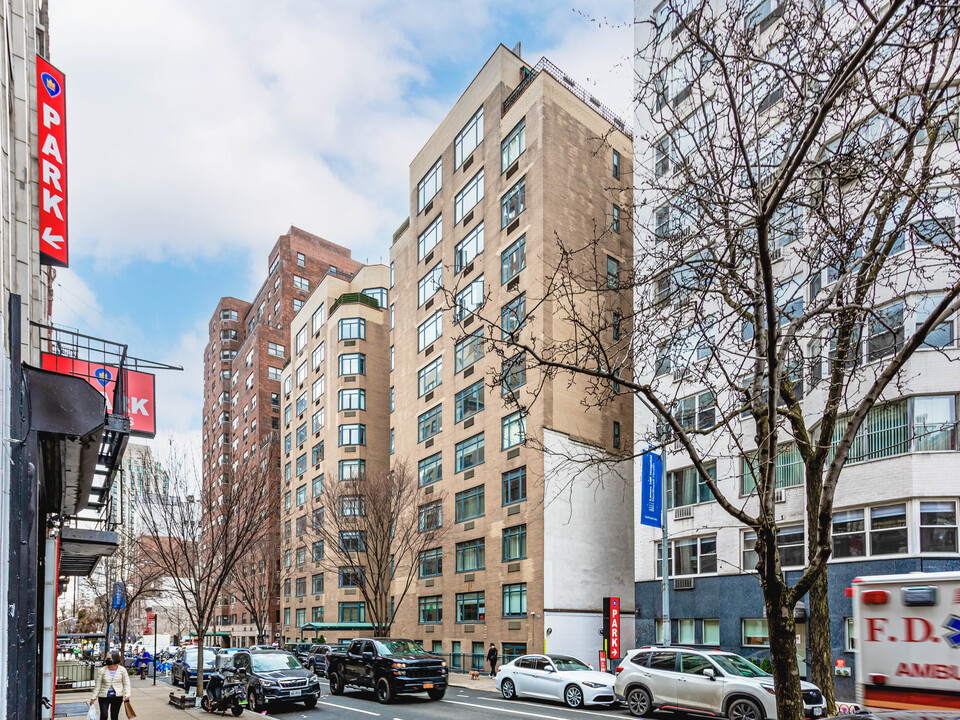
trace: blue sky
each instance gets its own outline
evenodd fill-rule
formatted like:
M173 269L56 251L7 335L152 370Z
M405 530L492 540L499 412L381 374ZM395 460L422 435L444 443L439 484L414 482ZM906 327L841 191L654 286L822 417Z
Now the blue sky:
M391 234L407 214L409 162L497 45L522 43L524 59L533 64L544 54L626 119L630 117L632 4L623 0L590 0L574 5L527 1L255 0L59 0L50 7L51 60L67 75L70 269L59 271L55 284L54 321L128 344L132 355L184 365L185 372L158 375L158 437L196 435L202 409L202 355L210 316L220 296L251 297L266 272L266 253L291 224L350 247L359 261L387 261Z

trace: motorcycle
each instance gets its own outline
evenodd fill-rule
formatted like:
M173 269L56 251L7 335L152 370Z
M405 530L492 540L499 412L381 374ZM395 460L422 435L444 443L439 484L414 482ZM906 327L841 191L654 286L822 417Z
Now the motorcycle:
M208 713L231 711L234 716L240 716L247 704L246 693L243 681L247 672L243 669L235 670L231 668L222 668L210 674L206 683L204 694L201 700L201 707Z

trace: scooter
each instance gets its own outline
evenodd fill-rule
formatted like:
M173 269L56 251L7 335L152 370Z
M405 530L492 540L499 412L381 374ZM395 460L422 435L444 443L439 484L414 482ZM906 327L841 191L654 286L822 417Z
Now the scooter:
M243 681L246 675L246 670L242 668L238 670L230 668L225 668L210 674L205 687L204 695L201 700L201 707L209 713L218 712L225 713L228 709L235 716L240 716L247 704L246 694Z

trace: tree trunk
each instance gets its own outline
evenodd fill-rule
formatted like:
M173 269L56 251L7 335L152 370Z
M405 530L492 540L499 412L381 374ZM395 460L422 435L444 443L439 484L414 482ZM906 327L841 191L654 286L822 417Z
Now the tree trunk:
M197 662L197 698L202 698L203 694L203 679L204 653L204 638L205 630L201 631L198 627L198 634L197 647L198 651Z
M808 615L808 628L811 656L812 681L822 692L827 705L826 712L829 717L836 714L830 622L828 598L828 581L826 572L822 572L815 580L809 592L808 599L809 608Z

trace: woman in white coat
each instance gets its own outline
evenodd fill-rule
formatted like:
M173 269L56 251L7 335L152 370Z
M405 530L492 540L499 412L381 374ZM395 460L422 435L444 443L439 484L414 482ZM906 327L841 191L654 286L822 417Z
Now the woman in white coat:
M114 650L110 655L107 665L100 668L97 673L93 697L89 702L91 706L99 700L100 720L118 720L120 709L124 701L129 699L131 690L129 675L126 668L122 666L120 653Z

